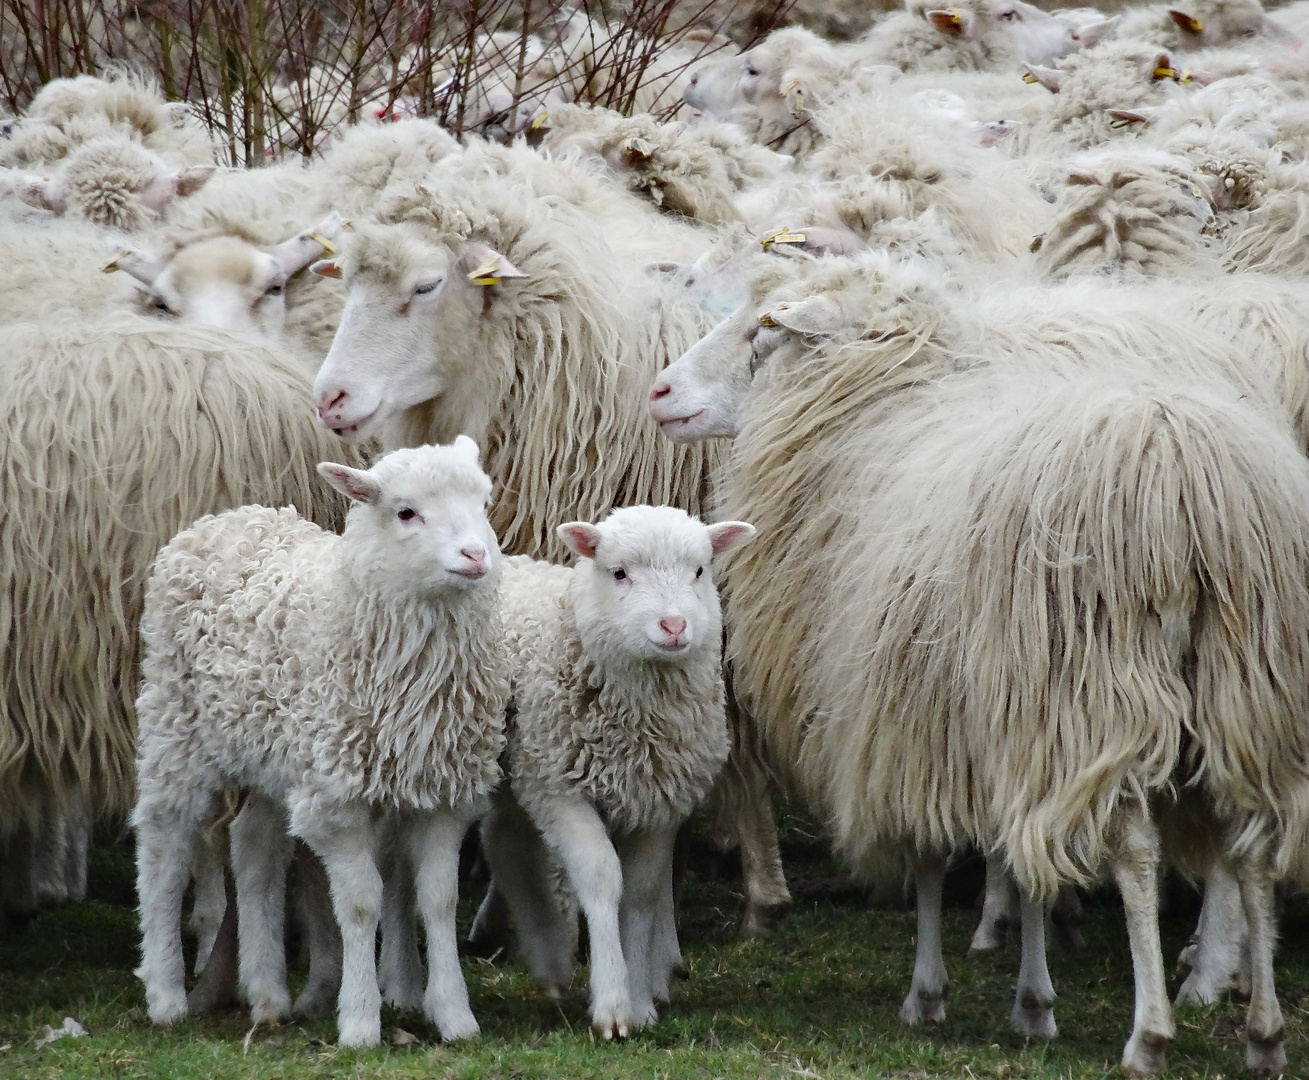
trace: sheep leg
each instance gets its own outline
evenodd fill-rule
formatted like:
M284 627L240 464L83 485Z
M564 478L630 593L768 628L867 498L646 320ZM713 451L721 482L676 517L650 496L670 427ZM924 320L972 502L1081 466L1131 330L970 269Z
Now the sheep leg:
M517 933L518 947L533 978L551 997L561 998L572 980L575 951L574 935L568 923L570 914L575 927L576 914L562 912L546 869L550 858L541 835L531 820L508 792L503 790L497 794L491 811L482 821L480 834L484 853L492 873L492 887L508 908Z
M1017 888L1001 853L994 852L986 855L986 873L982 915L970 945L970 952L990 951L1003 947L1007 930L1015 923L1019 908Z
M1157 828L1143 807L1134 803L1122 810L1112 871L1123 899L1133 964L1135 989L1135 1016L1133 1032L1124 1050L1122 1065L1129 1072L1152 1074L1165 1068L1166 1050L1174 1037L1175 1029L1166 990L1158 921L1158 874L1160 858L1160 842Z
M509 905L493 878L488 886L469 931L466 942L480 955L493 956L511 945L512 920Z
M937 855L919 855L916 866L917 952L911 988L900 1010L900 1020L908 1024L943 1021L945 1017L944 999L949 984L942 954L942 912L945 860Z
M671 999L671 985L673 977L679 974L684 975L686 970L680 949L676 919L676 908L674 882L676 870L661 881L661 888L656 907L651 950L652 992L656 1004L668 1004ZM674 868L677 859L675 843L674 854ZM682 834L678 832L678 844Z
M1228 992L1238 988L1244 957L1248 956L1248 938L1240 885L1231 867L1222 859L1215 859L1205 872L1203 900L1195 938L1182 953L1179 962L1189 962L1191 970L1178 992L1175 1004L1197 1003L1210 1004L1220 1001Z
M277 1023L291 1014L291 1003L288 989L285 938L286 876L293 848L282 809L263 794L252 793L229 827L232 865L236 887L238 918L239 979L254 1023Z
M349 805L338 806L328 815L309 817L310 809L322 811L321 802L311 794L293 800L292 831L306 842L323 863L329 881L332 904L342 939L342 977L337 1010L339 1043L344 1046L374 1046L380 1043L380 1001L376 965L376 937L382 899L382 881L376 865L374 830L366 808Z
M460 965L455 921L458 887L459 854L462 841L474 816L469 812L438 811L416 817L408 833L408 861L416 868L415 889L426 932L428 970L428 981L424 1002L425 1015L439 1030L443 1039L449 1041L477 1036L479 1028L469 1005L467 989Z
M188 996L189 1011L192 1016L206 1015L235 1003L238 974L238 940L237 907L235 884L230 870L225 863L220 868L224 891L224 911L202 974Z
M225 881L225 854L219 839L206 835L199 839L192 862L191 875L195 886L189 926L198 943L192 972L197 976L201 975L211 952L227 907L227 897Z
M1275 988L1273 960L1276 936L1273 879L1266 867L1249 857L1239 877L1240 897L1248 927L1251 977L1251 995L1247 1018L1247 1038L1246 1061L1249 1069L1275 1076L1284 1072L1286 1064L1284 1024Z
M298 841L294 857L296 872L296 901L299 907L300 920L308 941L310 960L309 974L305 986L293 1005L292 1012L297 1018L315 1019L324 1017L335 1011L340 986L342 970L342 945L340 933L331 907L329 882L321 863L307 846Z
M384 1002L402 1009L420 1011L423 1003L422 974L417 933L417 912L415 892L416 866L402 845L383 842L382 860L383 896L381 921L382 935L378 972L379 989Z
M542 806L538 822L546 842L560 858L586 917L590 944L592 1026L605 1038L626 1037L634 1028L628 988L627 966L623 955L619 927L619 912L623 889L621 863L600 817L591 805L579 799L558 799Z
M1056 945L1065 952L1077 952L1085 947L1085 941L1080 929L1083 916L1083 908L1075 886L1065 883L1060 889L1048 917Z
M1056 996L1047 967L1045 906L1042 902L1023 896L1020 902L1022 946L1022 954L1015 1002L1011 1018L1015 1030L1028 1038L1051 1039L1058 1035L1052 1007Z
M628 969L628 985L634 1027L639 1028L658 1020L654 1000L654 988L657 976L654 970L658 913L665 882L671 885L673 854L677 829L672 828L638 830L624 837L618 846L623 883L619 914L620 934L623 955ZM667 975L661 980L666 990Z
M143 793L132 816L137 832L137 883L142 931L142 961L136 973L145 982L148 1014L154 1024L169 1024L187 1015L188 1007L185 986L185 968L181 931L182 898L189 880L192 853L205 817L198 804L190 814L172 802L153 798Z

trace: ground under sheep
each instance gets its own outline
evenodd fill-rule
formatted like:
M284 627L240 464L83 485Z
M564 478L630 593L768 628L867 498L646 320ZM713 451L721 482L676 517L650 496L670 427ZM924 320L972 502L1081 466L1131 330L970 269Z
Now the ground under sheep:
M1138 987L1137 1020L1123 1063L1136 1071L1157 1071L1173 1032L1158 938L1155 887L1160 841L1146 798L1186 777L1234 857L1251 924L1253 979L1247 1062L1273 1074L1284 1066L1281 1021L1272 980L1272 880L1301 858L1309 808L1302 711L1307 664L1304 518L1309 469L1279 414L1225 379L1133 363L1133 377L1036 349L1031 363L959 330L923 275L866 255L863 268L818 265L810 280L772 289L719 328L655 382L651 410L675 438L738 433L721 508L753 519L768 536L727 564L732 610L728 644L746 706L756 713L774 760L832 824L839 849L864 871L918 851L920 950L905 1018L938 1018L945 979L936 927L942 854L967 842L1004 852L1027 898L1052 896L1060 880L1084 880L1109 863L1124 895ZM1029 898L1015 1024L1032 1035L1054 1033L1039 911ZM722 403L702 414L700 385ZM849 580L868 590L850 603Z
M294 504L328 528L340 523L339 508L322 493L312 467L325 456L352 461L353 451L314 423L308 380L292 359L275 349L211 329L165 325L124 313L96 318L52 310L39 322L14 322L5 327L7 346L0 369L6 437L0 447L0 489L7 511L0 525L0 553L13 586L0 597L0 643L3 722L0 727L0 833L81 801L92 818L123 813L132 805L134 708L140 646L137 630L146 575L157 548L194 517L252 501Z
M412 850L428 942L427 1016L448 1040L477 1034L457 956L454 920L459 843L499 782L509 681L496 592L500 554L484 512L492 483L479 467L477 444L462 436L451 446L396 451L366 471L324 462L319 472L354 503L341 536L328 532L289 509L248 506L201 519L161 549L147 587L137 763L139 794L132 817L138 836L138 880L143 932L142 976L152 1021L167 1024L187 1014L178 918L193 845L229 786L250 790L270 828L263 844L252 837L237 864L243 981L256 1021L280 1018L289 1008L279 919L289 845L275 842L287 829L307 842L326 866L343 945L343 977L337 1013L342 1045L377 1045L381 1035L374 948L382 885L373 854L379 827Z
M669 1001L671 975L681 962L674 916L672 869L674 841L679 828L707 796L729 752L721 661L721 623L710 558L749 539L754 529L737 521L705 526L670 507L630 507L616 511L599 524L571 523L558 530L580 561L575 569L512 558L503 583L502 608L512 659L514 692L507 764L510 786L482 827L483 850L513 915L520 945L534 977L556 995L571 982L576 913L572 905L560 905L546 871L553 859L562 864L587 920L590 944L592 1023L605 1038L623 1037L657 1020L656 1001Z

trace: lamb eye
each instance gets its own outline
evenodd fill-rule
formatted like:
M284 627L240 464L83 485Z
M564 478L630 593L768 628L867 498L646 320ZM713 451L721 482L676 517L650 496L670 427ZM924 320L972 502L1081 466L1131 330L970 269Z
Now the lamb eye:
M417 516L414 510L406 507L399 510L397 516L402 521L409 521Z
M431 293L438 287L439 281L433 281L417 286L414 290L414 295L426 295Z
M701 566L696 569L695 573L695 577L698 579L702 577L704 568Z
M1017 12L1012 10L1000 13L999 18L1003 19L1007 21L1011 21L1017 18Z
M747 76L754 78L760 76L760 72L755 66L748 66L746 69Z
M273 284L266 289L264 295L267 296L279 296L283 294L283 284Z
M613 577L615 581L622 581L627 578L627 574L625 570L621 568L613 570Z
M156 296L152 298L151 303L152 308L157 311L163 313L171 314L171 310L166 301L161 297Z

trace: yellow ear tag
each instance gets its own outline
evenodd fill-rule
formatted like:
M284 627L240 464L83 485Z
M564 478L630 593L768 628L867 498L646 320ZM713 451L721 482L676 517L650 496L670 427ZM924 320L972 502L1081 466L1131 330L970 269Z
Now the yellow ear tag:
M501 279L496 273L499 265L499 257L497 256L486 261L476 269L467 274L467 280L476 285L487 286L500 283Z
M1022 77L1023 82L1029 84L1037 84L1039 80L1035 75L1030 72L1026 72Z
M952 6L946 9L951 17L951 21L957 26L962 24L962 18L957 8Z
M1199 33L1203 31L1203 22L1197 17L1191 16L1186 24L1186 29L1194 33Z
M131 250L125 249L116 254L105 263L100 269L102 273L110 273L117 272L120 268L117 263L123 258L131 254Z
M1153 76L1154 80L1159 80L1167 78L1176 80L1178 77L1178 72L1174 69L1170 67L1158 67L1154 69Z
M530 125L530 129L534 131L539 131L546 123L548 119L548 112L543 111L533 119Z
M1182 84L1188 84L1192 82L1192 69L1186 69L1178 76L1177 81Z
M763 313L758 316L757 320L760 325L766 327L775 327L778 325L773 319L771 313Z
M308 234L308 238L318 243L325 251L329 255L335 256L337 251L333 243L326 238L317 233L312 232Z
M345 232L353 232L355 231L351 220L346 219L341 224L341 229Z
M793 79L780 88L780 95L784 97L788 95L799 86L799 79Z
M760 241L761 245L766 249L775 244L800 244L805 242L806 238L804 233L793 233L785 226L765 234Z

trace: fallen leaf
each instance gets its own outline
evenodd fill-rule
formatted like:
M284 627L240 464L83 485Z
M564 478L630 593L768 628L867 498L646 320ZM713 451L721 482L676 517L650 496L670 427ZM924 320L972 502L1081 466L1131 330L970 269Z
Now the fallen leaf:
M419 1039L414 1035L400 1028L393 1028L389 1035L389 1040L392 1045L399 1047L414 1045L418 1043Z
M71 1017L65 1017L62 1026L56 1029L48 1025L43 1026L41 1034L36 1043L37 1048L42 1048L61 1038L87 1036L88 1032L78 1021Z

